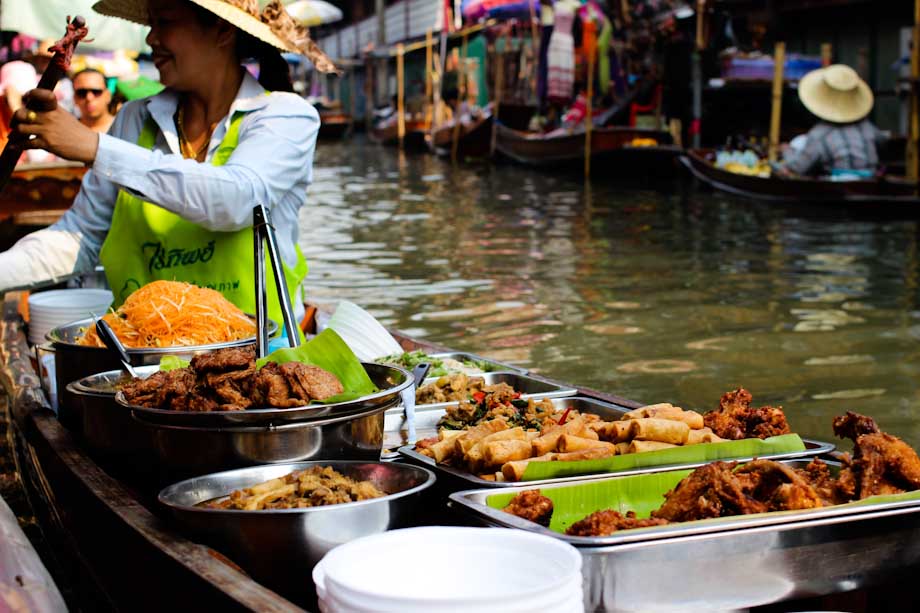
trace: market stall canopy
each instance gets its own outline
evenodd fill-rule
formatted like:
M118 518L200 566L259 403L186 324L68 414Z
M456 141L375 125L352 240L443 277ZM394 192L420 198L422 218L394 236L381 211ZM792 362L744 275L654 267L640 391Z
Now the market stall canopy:
M540 7L539 0L463 0L461 4L461 12L464 18L474 21L484 18L504 19L529 16L531 12L530 4L532 4L535 16L540 14Z
M19 32L40 39L52 38L59 39L68 15L81 15L86 19L89 30L88 40L80 44L81 51L122 49L143 52L151 51L144 40L149 29L123 20L100 15L91 9L96 0L5 0L0 3L0 29Z
M343 14L340 9L323 0L299 0L289 3L285 3L287 10L291 16L305 26L310 27L327 24L339 21L343 18Z

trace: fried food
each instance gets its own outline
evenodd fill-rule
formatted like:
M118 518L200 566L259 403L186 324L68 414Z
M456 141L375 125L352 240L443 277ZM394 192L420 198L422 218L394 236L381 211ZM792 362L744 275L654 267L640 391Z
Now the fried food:
M841 485L851 497L862 499L875 495L893 494L920 489L920 459L915 451L901 439L892 435L882 432L871 418L849 411L846 415L835 418L833 424L835 434L840 437L851 438L855 444L852 458L845 458L846 467L841 471L840 479Z
M330 467L313 466L304 470L293 472L285 476L233 492L226 499L201 503L205 508L236 510L259 510L301 508L338 504L381 497L387 495L370 481L358 481L341 474Z
M504 512L512 514L532 522L548 527L550 524L554 508L552 500L541 494L540 490L526 490L515 496L503 510Z
M608 536L619 530L647 527L668 524L667 520L655 518L638 519L634 511L628 511L625 516L617 511L607 509L595 512L574 523L566 530L566 534L572 536Z
M766 504L751 498L746 494L744 484L734 476L735 462L715 462L699 468L685 478L672 490L665 495L665 501L661 507L651 513L652 517L675 522L763 512L767 510Z
M737 440L748 438L759 438L763 439L791 432L781 407L764 406L759 408L750 407L752 396L747 390L740 388L725 394L721 397L719 409L704 414L704 423L718 436L726 439Z

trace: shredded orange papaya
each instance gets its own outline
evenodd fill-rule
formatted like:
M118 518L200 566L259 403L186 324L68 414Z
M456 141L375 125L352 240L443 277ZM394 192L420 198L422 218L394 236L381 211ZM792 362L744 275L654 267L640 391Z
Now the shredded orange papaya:
M227 342L255 336L255 324L249 317L217 291L181 282L160 280L151 283L132 293L118 309L103 316L123 344L128 347L166 347L200 345ZM95 327L89 327L78 343L83 345L104 347L96 333Z

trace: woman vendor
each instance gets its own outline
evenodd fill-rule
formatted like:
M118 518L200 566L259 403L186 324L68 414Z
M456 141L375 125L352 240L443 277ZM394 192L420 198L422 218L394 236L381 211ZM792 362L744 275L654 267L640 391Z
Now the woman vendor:
M46 149L66 159L84 162L90 167L71 209L55 225L26 236L0 256L0 291L49 283L92 270L102 262L117 306L133 291L157 279L185 281L219 290L244 311L255 312L252 209L259 203L271 209L292 303L302 311L300 287L308 268L298 246L298 215L310 183L319 118L315 108L292 92L288 68L279 51L305 54L321 72L335 71L335 67L277 0L272 0L260 12L257 0L103 0L93 6L97 12L151 26L147 41L165 90L154 96L126 104L107 134L98 134L56 105L52 93L35 89L29 94L34 110L20 109L15 117L19 134L32 135L28 147ZM269 279L269 316L282 321L273 279ZM259 59L259 81L240 65L248 58Z

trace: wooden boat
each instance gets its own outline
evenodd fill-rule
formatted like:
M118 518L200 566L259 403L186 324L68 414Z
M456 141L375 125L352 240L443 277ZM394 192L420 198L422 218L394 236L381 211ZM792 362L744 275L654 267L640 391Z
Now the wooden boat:
M11 402L3 404L11 409L12 441L22 478L50 549L54 554L72 599L71 606L88 610L243 610L277 612L300 612L302 603L296 603L252 580L221 553L185 538L159 517L159 511L150 492L119 480L116 470L104 468L90 458L75 438L63 428L47 405L27 346L18 309L22 296L9 293L5 298L0 339L0 355L4 356L0 378ZM897 610L912 610L917 600L907 582L897 582L917 569L892 558L886 568L900 570L877 576L849 575L858 578L839 590L883 584L879 590ZM405 350L443 351L447 348L396 335ZM606 400L628 407L636 407L639 403L581 388L580 395ZM831 608L838 609L867 598L849 593L850 601L830 599ZM862 547L872 544L859 541Z
M405 121L405 129L403 145L406 149L415 150L423 150L427 148L426 136L427 134L427 126L424 120L418 120L413 119ZM389 146L398 146L399 142L398 133L398 126L396 121L381 128L375 127L371 130L370 136L372 140L381 144Z
M496 148L503 155L519 163L535 166L544 166L584 161L585 152L585 132L581 130L567 134L545 135L514 130L500 123L497 125ZM592 158L615 153L638 153L649 159L656 155L663 155L668 159L674 158L678 150L672 146L670 134L664 131L627 127L598 127L591 131L591 152ZM631 144L638 139L654 139L659 145L652 147L632 147Z
M476 119L469 123L461 124L457 138L457 159L472 158L485 158L490 156L492 125L493 121L491 114ZM444 157L450 157L452 153L453 142L455 129L453 123L435 130L431 139L431 147L437 155Z
M351 114L339 110L329 109L319 111L321 123L318 134L319 138L328 139L337 139L342 137L351 127L353 123Z
M0 194L0 250L5 250L27 233L55 223L71 205L80 188L82 178L87 169L83 164L66 162L35 164L20 164L14 171L9 182Z
M739 196L770 202L800 204L846 205L842 210L859 210L888 214L920 215L920 199L917 195L918 184L894 177L870 180L848 181L835 181L807 178L758 177L733 173L715 166L716 151L708 149L687 150L680 160L684 167L699 181L715 189Z

